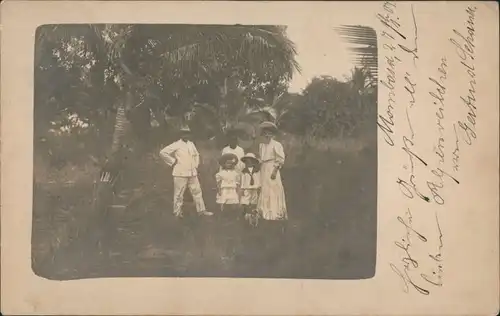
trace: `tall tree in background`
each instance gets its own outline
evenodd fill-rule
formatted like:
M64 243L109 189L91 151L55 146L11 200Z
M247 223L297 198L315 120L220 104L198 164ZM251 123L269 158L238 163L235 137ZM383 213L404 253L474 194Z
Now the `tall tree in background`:
M246 120L272 119L278 122L291 117L290 110L299 99L289 103L290 96L286 91L293 72L299 68L295 59L296 51L294 45L287 37L285 28L274 26L251 26L119 25L49 25L38 29L35 62L36 66L35 77L37 90L35 103L37 118L35 128L41 131L47 131L55 120L63 122L68 115L75 113L83 120L98 131L101 139L109 138L106 148L115 150L121 146L124 133L133 126L136 134L144 134L146 140L152 124L167 125L166 118L193 119L197 122L196 126L208 126L212 134L220 133L230 126ZM348 79L352 91L357 94L373 97L377 78L377 41L375 31L368 27L347 25L336 29L344 40L350 43L354 61L359 65ZM361 107L361 98L357 98L356 106Z
M286 28L275 26L206 26L202 28L192 26L194 35L187 39L189 43L177 49L183 51L184 57L178 58L177 54L169 54L170 58L176 56L168 63L172 65L183 63L188 67L196 69L202 78L191 90L189 95L193 100L190 114L206 119L205 124L211 125L216 133L222 133L228 128L236 126L242 118L253 112L263 110L263 104L271 104L276 98L287 90L288 84L295 70L300 70L295 58L296 52L294 44L286 37ZM188 95L182 95L183 99L187 99Z
M350 137L366 133L360 132L365 128L371 129L376 116L377 106L377 89L378 61L377 38L376 33L371 27L348 25L343 25L335 29L343 40L349 44L349 50L356 66L346 78L342 81L331 77L325 76L314 78L303 91L300 98L296 99L296 103L291 110L286 126L289 131L297 133L322 137Z
M50 25L41 27L37 31L35 58L35 113L42 115L46 113L59 114L63 116L75 113L80 118L96 128L100 137L105 137L104 129L114 126L111 144L105 147L111 148L111 155L118 150L124 129L126 108L131 106L127 93L132 87L131 79L127 79L127 68L122 59L123 52L126 48L127 39L132 35L132 26L124 25L80 25L70 26ZM109 124L109 117L111 113L115 113L115 119L114 124ZM52 122L57 121L58 117L48 117L43 122ZM50 69L59 70L50 77ZM51 106L47 104L47 100L52 100ZM36 122L36 126L42 122Z
M206 104L221 120L219 128L223 129L235 121L237 114L257 105L254 101L260 98L274 98L285 90L293 72L299 68L295 59L296 51L294 45L287 37L285 28L276 26L238 26L134 25L80 25L76 26L47 26L38 30L37 61L39 80L44 81L43 59L55 55L48 63L64 63L75 69L75 75L82 83L73 85L73 95L79 95L80 102L84 97L81 92L85 86L88 113L72 104L60 106L64 108L72 107L93 124L98 120L93 114L101 115L104 108L116 114L113 143L118 145L121 133L128 128L122 128L125 112L134 115L139 112L136 108L144 107L142 118L150 121L152 114L157 121L164 123L165 116L182 117L186 114L194 111L193 104ZM46 101L50 96L39 96L39 101ZM69 95L62 89L61 94Z
M240 117L256 107L254 100L262 98L274 98L285 90L293 74L299 67L295 59L296 53L294 45L286 36L286 28L277 26L165 25L120 25L48 25L37 29L35 60L35 112L38 117L35 123L38 132L43 132L54 126L63 125L69 116L75 116L96 131L105 152L101 174L119 173L123 166L128 145L124 143L126 133L133 131L145 140L150 139L148 132L153 121L164 127L168 125L165 118L174 117L187 121L203 107L205 114L197 116L205 121L196 126L213 125L216 134L237 123ZM69 125L68 129L72 133L77 130L74 125Z

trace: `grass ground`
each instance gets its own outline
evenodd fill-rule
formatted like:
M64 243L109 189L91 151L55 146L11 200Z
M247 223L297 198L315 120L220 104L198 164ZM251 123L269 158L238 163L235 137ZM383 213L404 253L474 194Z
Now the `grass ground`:
M33 269L39 276L60 280L102 277L159 277L231 277L320 278L351 279L372 277L375 269L376 243L376 204L377 170L376 149L360 146L351 150L316 146L301 151L291 142L283 142L288 158L282 176L287 196L289 219L284 228L261 221L257 229L250 229L240 221L227 222L216 218L197 218L192 205L186 205L187 218L181 221L175 219L172 214L172 180L168 169L156 155L148 155L130 163L123 180L123 191L129 193L119 202L126 207L111 209L105 237L98 234L104 228L91 208L92 182L87 170L74 181L67 184L61 175L53 183L39 177L35 179L32 248ZM207 207L216 212L214 175L217 168L215 161L218 151L199 145L203 160L199 175ZM69 176L78 173L72 169L64 172ZM100 239L102 243L102 253L96 244Z

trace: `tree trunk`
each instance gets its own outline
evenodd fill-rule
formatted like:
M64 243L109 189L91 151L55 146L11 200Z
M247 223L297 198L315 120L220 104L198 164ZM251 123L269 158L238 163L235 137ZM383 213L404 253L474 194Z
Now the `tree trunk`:
M221 100L219 116L220 122L220 128L223 135L225 133L229 123L228 110L228 105L227 101L228 95L228 81L226 77L224 80L224 84L221 88L221 95L220 100Z
M113 198L114 194L118 193L116 188L122 172L124 168L125 156L126 154L123 147L123 139L129 128L130 124L127 119L126 114L127 109L129 109L132 101L130 93L127 93L125 100L120 100L117 109L114 126L111 148L106 162L100 171L97 190L96 192L95 203L97 214L106 216L109 204L113 202Z
M124 99L119 101L116 114L113 133L111 149L111 155L117 154L115 153L120 150L123 144L123 137L127 134L131 124L130 123L127 117L127 113L133 106L133 98L131 92L126 92Z
M128 122L126 116L126 111L125 106L122 102L118 107L115 119L114 129L113 134L111 150L111 155L114 155L120 148L122 144L122 139L126 132L126 128L128 127Z

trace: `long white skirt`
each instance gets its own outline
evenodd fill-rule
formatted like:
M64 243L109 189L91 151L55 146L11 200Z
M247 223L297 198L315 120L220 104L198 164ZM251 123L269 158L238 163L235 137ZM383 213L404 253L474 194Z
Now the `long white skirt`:
M261 176L261 192L258 203L257 208L262 218L266 220L285 220L288 218L287 213L284 189L279 171L278 170L275 180L270 179L274 166L273 161L263 163L260 170Z

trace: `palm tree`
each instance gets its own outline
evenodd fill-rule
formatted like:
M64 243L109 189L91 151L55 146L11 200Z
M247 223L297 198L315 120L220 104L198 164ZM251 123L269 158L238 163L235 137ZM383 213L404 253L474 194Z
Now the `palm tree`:
M69 46L75 39L80 49L61 49L67 60L75 59L75 55L90 54L92 61L93 85L103 87L106 79L113 81L121 92L119 97L113 101L116 115L112 149L117 150L120 138L126 129L122 127L126 121L123 116L138 102L127 97L125 92L129 91L140 99L145 97L158 99L164 110L175 110L173 115L181 115L194 109L180 102L184 100L208 104L222 121L221 128L224 129L234 122L235 113L245 113L250 104L233 104L233 99L247 100L256 98L250 86L256 86L262 82L287 82L299 67L295 59L296 51L294 44L286 37L286 28L278 26L237 26L145 25L80 25L70 31L64 27L56 25L39 29L37 47L45 47L42 42L51 40ZM211 96L195 96L193 90L212 90ZM263 91L272 101L277 96L275 91ZM36 57L38 61L44 54L43 49L38 49ZM236 107L240 107L244 110L240 111Z
M354 67L351 71L351 76L350 74L349 82L354 93L358 95L361 95L366 94L368 89L372 84L370 76L370 71L366 68Z
M79 58L86 59L91 68L91 85L100 88L97 95L104 94L105 81L112 81L121 93L116 97L112 106L116 111L113 137L110 156L119 150L120 141L125 131L126 120L124 116L128 107L130 107L130 98L126 98L125 91L131 90L126 85L132 82L128 77L133 76L124 62L122 57L127 41L132 34L134 28L130 25L86 25L70 26L52 25L39 28L36 36L35 65L40 65L41 60L44 56L54 54L45 50L47 41L60 44L56 52L60 61L69 65Z
M278 26L237 26L185 26L179 30L181 35L174 33L169 38L167 50L162 56L166 56L164 67L180 77L184 71L195 73L197 89L209 90L213 92L210 97L202 96L195 98L190 112L195 115L206 117L217 125L216 129L222 134L226 129L236 126L250 114L265 110L256 94L260 93L262 97L267 97L266 103L272 104L282 91L276 91L277 87L289 81L295 71L300 71L300 67L295 59L296 53L295 45L286 37L286 28ZM268 82L267 87L262 87L262 83ZM260 92L255 88L262 88Z
M352 45L349 49L353 56L354 61L357 66L351 74L350 82L355 96L354 102L358 109L359 113L363 113L363 118L358 118L355 125L365 124L367 122L370 127L376 113L376 96L378 77L378 61L377 34L372 28L363 26L349 25L344 25L335 29L339 35L348 43Z
M222 129L237 121L240 113L247 113L247 102L232 102L238 93L244 101L255 92L249 86L258 87L261 82L287 82L299 67L295 59L296 51L294 45L287 37L285 28L276 26L245 26L133 25L86 25L68 26L50 25L38 29L35 62L42 69L44 57L57 55L57 61L62 65L73 65L78 59L87 63L81 67L81 80L90 80L89 86L96 87L91 92L102 100L91 110L100 114L103 110L116 112L111 144L108 156L114 164L104 166L101 178L107 178L107 170L119 170L116 165L123 146L122 141L130 126L127 116L135 108L147 106L145 99L155 99L160 108L155 111L165 112L182 117L194 109L189 103L200 101L207 103L214 113Z
M377 35L374 29L365 26L347 25L343 25L334 29L347 43L355 45L349 48L353 56L355 63L362 68L367 69L369 76L373 78L372 82L376 85L378 72L378 62Z

